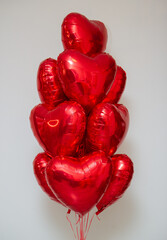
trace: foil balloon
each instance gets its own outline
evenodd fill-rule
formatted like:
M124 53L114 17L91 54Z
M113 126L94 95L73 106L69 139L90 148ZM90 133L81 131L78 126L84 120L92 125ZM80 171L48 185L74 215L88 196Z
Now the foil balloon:
M84 55L74 50L67 50L59 55L58 60L58 68L60 80L63 88L64 92L69 99L76 101L82 105L86 110L87 113L98 103L102 100L109 90L114 79L116 71L116 64L114 59L108 54L100 54L93 58Z
M48 163L51 159L46 153L41 153L37 155L33 162L34 173L38 183L42 189L51 199L60 203L59 201L54 194L48 185L46 179L45 174L45 170Z
M39 96L41 100L42 103L45 103L53 107L57 106L59 103L63 102L66 98L64 94L60 83L58 78L57 67L57 61L51 58L48 58L41 63L38 70L37 79L37 85Z
M113 83L107 95L104 99L103 102L116 103L118 102L121 97L122 94L124 90L126 82L126 73L121 67L117 66L117 69L115 78Z
M101 103L100 102L93 110L90 115L88 119L87 128L86 142L87 150L90 151L94 151L101 150L103 151L110 156L113 155L116 150L123 140L127 132L129 123L129 115L128 111L125 106L119 104Z
M98 210L97 215L120 198L125 191L128 187L132 178L133 174L133 164L131 160L127 155L123 154L119 154L112 157L112 172L110 182L107 189L102 198L98 203L96 207L97 207Z
M88 55L92 55L98 53L99 53L105 50L107 42L107 31L105 26L102 22L93 20L89 20L84 16L80 14L76 13L70 13L70 14L66 16L62 24L62 39L63 45L65 49L75 49L83 53Z
M38 104L31 112L30 117L31 127L33 132L39 143L47 153L52 156L61 155L70 156L76 153L76 150L82 141L85 130L86 119L84 111L82 107L78 103L70 101L65 101L57 106L52 110L48 110L46 105Z
M105 156L104 152L94 152L78 160L76 158L68 157L63 157L58 156L52 159L48 164L46 171L46 175L48 183L59 200L63 203L69 208L77 213L82 216L83 215L90 211L93 206L99 201L108 185L110 179L111 173L111 162L109 158Z

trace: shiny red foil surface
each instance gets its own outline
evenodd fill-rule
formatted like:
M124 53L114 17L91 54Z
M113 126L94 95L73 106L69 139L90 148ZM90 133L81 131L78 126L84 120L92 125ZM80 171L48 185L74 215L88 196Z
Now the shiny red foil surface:
M115 76L116 70L116 64L114 59L108 54L100 54L93 58L87 56L74 50L67 50L59 55L58 60L58 68L60 81L62 85L64 92L69 99L76 101L82 105L86 110L87 113L98 103L102 101L102 100L106 95L110 88L113 82Z
M94 54L99 53L105 50L107 42L107 31L105 26L102 22L93 20L89 20L84 16L80 14L76 13L70 13L70 14L66 16L62 24L62 40L64 48L65 49L74 49L79 51L90 56Z
M52 110L48 110L46 105L38 104L31 112L30 117L31 127L35 136L39 143L43 148L46 151L52 156L62 155L67 156L76 154L76 151L82 141L85 131L86 119L84 111L82 107L78 103L70 101L66 101L60 104Z
M42 189L51 199L60 203L59 201L53 193L49 186L48 186L45 175L45 170L48 163L51 159L46 153L41 153L37 155L33 162L34 174L36 178L38 183Z
M123 140L127 132L129 124L129 114L127 108L124 106L119 104L101 103L94 108L89 117L88 120L87 126L86 145L88 151L94 151L101 150L103 151L110 156L113 155Z
M124 90L126 82L126 73L121 67L117 66L117 69L114 81L107 95L104 99L103 102L116 103L118 102L121 97L122 94Z
M83 215L90 211L93 206L95 206L104 193L104 192L108 185L111 175L111 160L102 152L96 152L88 155L78 160L72 157L62 157L58 156L52 159L48 164L46 171L46 175L48 183L59 200L72 210L81 215Z
M86 155L87 153L86 148L85 137L84 135L83 140L79 146L78 147L76 151L76 154L74 156L78 158L80 158Z
M112 158L112 172L110 182L107 188L107 189L99 203L97 205L98 212L96 213L98 214L104 210L106 208L112 204L122 196L122 195L128 187L132 178L133 174L133 164L131 160L127 155L123 154L117 154L119 155L114 155Z
M64 94L60 83L58 78L57 67L57 61L51 58L48 58L41 63L38 70L37 79L37 85L39 96L41 100L42 103L45 103L49 105L54 107L58 105L59 103L63 102L66 98Z

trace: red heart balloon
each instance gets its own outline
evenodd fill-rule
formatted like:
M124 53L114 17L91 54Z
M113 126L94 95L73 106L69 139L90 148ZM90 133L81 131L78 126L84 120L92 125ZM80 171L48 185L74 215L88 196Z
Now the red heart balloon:
M58 60L58 69L61 83L64 91L66 95L69 99L74 100L81 104L86 110L88 112L98 103L102 100L110 88L115 76L116 70L116 64L114 59L108 54L98 54L95 58L91 58L74 50L67 50L59 55Z
M99 21L89 20L84 16L80 14L76 13L69 13L65 18L62 24L62 40L64 47L64 49L75 49L85 54L90 55L102 52L106 49L107 39L107 31L105 25L101 22Z
M98 214L104 210L106 208L112 204L122 196L122 195L128 187L132 178L133 174L133 164L131 160L128 156L123 154L119 154L112 157L112 173L111 177L110 182L102 198L98 203L96 207L97 207L98 211L96 214Z
M87 131L86 140L87 150L90 151L94 151L101 150L103 151L110 156L113 155L116 150L123 140L127 132L128 127L129 123L129 114L127 109L123 105L106 103L100 103L94 108L89 117L87 125Z
M60 103L64 101L66 98L64 94L60 83L58 78L57 65L57 61L51 58L48 58L41 63L38 70L37 79L37 86L39 95L42 103L45 103L51 106L56 106Z
M115 78L113 83L107 95L104 99L103 102L116 103L118 102L121 97L122 94L124 90L126 82L126 73L121 67L117 66L117 69Z
M48 184L56 195L59 200L72 210L79 214L83 215L89 211L99 200L102 196L107 186L110 179L111 171L111 162L109 158L105 156L104 152L94 152L78 160L76 158L68 157L56 157L50 161L46 169L46 176Z
M44 153L41 153L37 155L33 162L34 173L38 183L41 187L42 189L51 199L60 203L59 201L53 193L49 186L48 186L45 175L45 170L48 163L51 159L48 155Z
M67 102L62 103L52 110L48 110L46 106L41 104L36 106L31 112L30 119L32 129L35 136L42 147L46 151L52 156L63 155L67 156L75 154L77 149L83 138L85 130L86 119L84 111L82 107L78 103L70 101L65 101Z

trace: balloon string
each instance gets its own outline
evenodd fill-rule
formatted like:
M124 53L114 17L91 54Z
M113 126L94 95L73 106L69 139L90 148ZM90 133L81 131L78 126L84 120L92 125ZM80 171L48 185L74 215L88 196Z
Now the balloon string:
M70 226L74 235L75 239L80 240L86 240L86 238L87 236L92 222L95 214L94 213L91 219L89 213L86 214L88 215L82 216L81 216L75 213L75 218L74 223L73 223L71 221L69 217L70 216L70 212L67 212L66 217L68 221L70 224ZM75 225L75 227L73 227L73 224Z
M78 216L78 220L77 220L76 224L78 224L80 220L80 216Z
M86 222L85 224L86 220L86 216L84 214L83 220L83 224L84 230L85 232L85 226Z
M97 219L100 221L100 217L96 214Z
M87 231L88 222L89 218L89 212L86 217L86 221L85 232Z
M83 225L84 229L84 232L86 232L86 225L88 214L86 215L84 215L84 221Z
M67 211L66 217L68 221L70 224L70 226L73 232L75 238L76 240L76 235L74 231L74 229L70 220L68 216L69 214Z
M80 219L80 240L85 240L84 233L83 219L83 215Z
M79 215L78 217L78 221L77 218L77 214L75 212L75 223L77 235L77 239L79 240L79 235L78 226L78 222L80 219Z
M90 228L92 222L95 215L94 213L90 221L87 231L85 235L85 239L86 239Z

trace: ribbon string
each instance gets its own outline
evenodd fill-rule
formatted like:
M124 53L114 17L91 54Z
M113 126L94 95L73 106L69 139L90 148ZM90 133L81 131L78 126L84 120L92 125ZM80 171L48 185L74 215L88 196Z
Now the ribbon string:
M72 216L71 212L67 212L67 213L66 217L69 223L75 238L75 239L80 240L86 240L86 238L87 236L92 222L95 214L90 218L90 214L88 212L85 216L81 216L75 213L73 220L73 222L70 218L71 216L72 218Z

